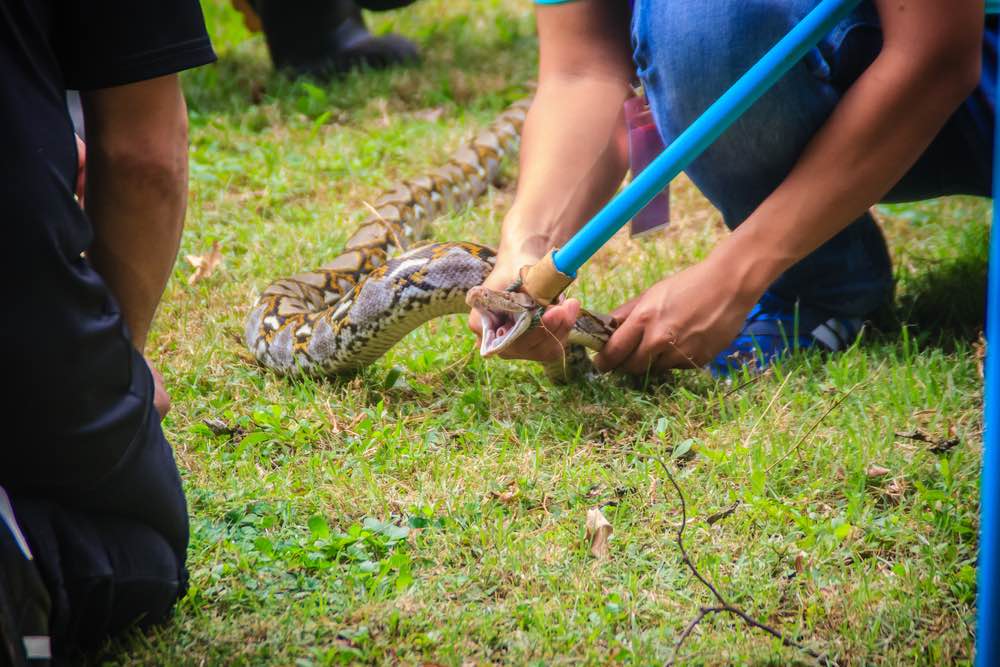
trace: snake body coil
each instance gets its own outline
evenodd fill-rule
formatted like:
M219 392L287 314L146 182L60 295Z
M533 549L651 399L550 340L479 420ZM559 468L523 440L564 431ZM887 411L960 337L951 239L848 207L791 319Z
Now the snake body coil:
M410 248L425 235L428 222L449 209L466 205L483 193L498 175L503 158L516 151L529 100L521 100L507 109L482 133L453 153L443 167L431 171L428 175L401 182L376 200L373 211L346 243L341 254L322 267L273 282L259 296L246 321L245 340L259 363L281 373L333 374L358 369L372 363L409 332L432 318L447 314L467 312L466 292L483 282L494 266L495 251L479 244L455 242L433 243Z

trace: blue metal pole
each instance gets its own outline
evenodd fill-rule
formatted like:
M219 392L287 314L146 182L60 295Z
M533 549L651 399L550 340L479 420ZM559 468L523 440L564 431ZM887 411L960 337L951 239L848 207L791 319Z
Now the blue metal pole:
M860 0L822 0L819 4L678 137L625 188L585 225L553 258L556 268L565 275L571 276L630 219L701 153L813 47L859 4Z
M976 647L976 666L989 667L1000 664L1000 585L996 577L1000 558L1000 221L1000 145L1000 124L998 124L995 142L993 194L994 198L988 270L986 333L987 346L985 367L983 456L980 486L980 539L978 559L978 585ZM987 13L996 13L1000 8L1000 0L991 0L987 5Z

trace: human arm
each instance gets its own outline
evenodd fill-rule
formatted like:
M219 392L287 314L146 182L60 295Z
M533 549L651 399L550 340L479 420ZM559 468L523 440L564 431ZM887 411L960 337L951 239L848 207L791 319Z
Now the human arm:
M884 196L923 153L950 116L979 82L984 7L981 0L943 3L932 0L876 0L883 31L883 50L851 87L780 186L702 262L663 281L615 312L622 324L597 360L599 367L643 374L647 369L701 366L727 345L738 332L748 311L777 276L850 224Z
M609 0L583 0L571 3L536 7L540 48L539 85L522 134L519 182L516 198L503 223L496 267L485 284L498 290L510 286L523 266L534 263L553 247L561 245L607 201L620 185L628 164L622 105L630 94L631 71L626 4ZM562 350L555 340L566 337L579 305L573 301L549 309L542 320L548 331L530 331L502 356L537 359L556 359ZM470 326L478 335L481 331L478 312L470 316Z
M87 151L86 210L94 228L94 241L88 252L88 259L105 281L117 299L137 350L143 351L150 326L175 260L183 226L187 195L187 123L186 108L177 75L169 75L136 83L86 92L81 94L88 136Z
M136 348L143 352L151 323L176 257L185 214L187 194L187 121L186 108L177 75L169 75L136 83L91 91L81 94L88 134L86 168L86 209L94 228L94 240L87 253L88 259L116 297ZM150 365L156 389L154 403L161 417L170 409L161 374Z

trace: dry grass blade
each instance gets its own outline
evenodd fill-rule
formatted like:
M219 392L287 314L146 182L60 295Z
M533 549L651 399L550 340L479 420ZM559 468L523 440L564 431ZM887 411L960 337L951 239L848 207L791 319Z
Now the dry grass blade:
M766 468L765 472L769 472L777 465L799 449L804 442L818 427L823 422L827 416L843 403L857 388L868 383L860 382L853 386L827 409L809 428L789 450L782 455Z
M794 373L789 373L784 379L774 393L770 401L753 425L750 431L744 439L744 446L748 448L750 440L763 420L770 412L775 403L782 392L785 386Z
M986 348L987 344L984 333L980 331L978 340L973 345L973 352L979 377L984 379L984 366L986 355Z

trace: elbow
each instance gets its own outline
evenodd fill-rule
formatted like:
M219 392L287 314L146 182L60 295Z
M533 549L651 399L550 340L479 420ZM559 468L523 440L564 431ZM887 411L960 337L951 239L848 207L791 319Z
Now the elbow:
M968 97L979 85L982 73L982 58L980 49L966 49L948 62L946 66L951 73L953 92L959 103Z
M91 178L105 177L107 183L126 184L132 190L156 194L162 197L186 197L188 166L188 129L186 117L180 117L170 127L148 128L118 128L101 136L92 144L88 144L88 173Z
M970 45L966 44L936 50L917 60L921 71L919 76L933 86L939 96L957 107L974 91L979 84L982 71L982 57L979 42Z

